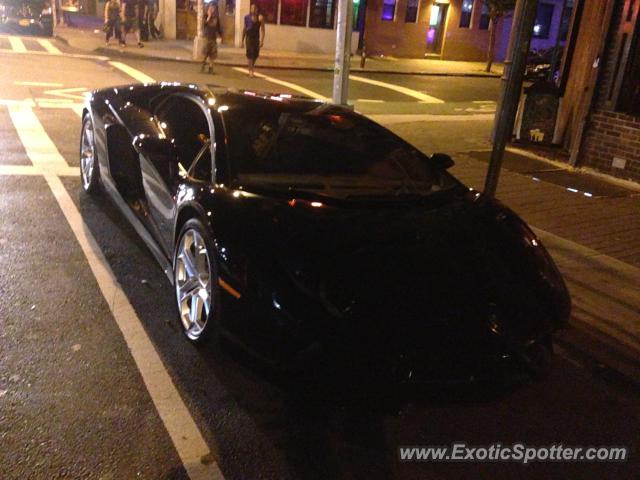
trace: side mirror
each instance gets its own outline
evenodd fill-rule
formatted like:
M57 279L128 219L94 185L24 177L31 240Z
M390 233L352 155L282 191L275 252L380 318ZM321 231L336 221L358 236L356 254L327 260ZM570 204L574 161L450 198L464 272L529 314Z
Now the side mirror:
M133 146L138 154L145 158L167 185L171 185L176 177L178 168L178 154L175 145L169 139L141 134L134 138L133 142ZM141 164L143 171L148 171L148 167Z
M454 165L454 161L448 154L442 153L435 153L430 156L431 163L435 166L440 169L446 170L450 168Z

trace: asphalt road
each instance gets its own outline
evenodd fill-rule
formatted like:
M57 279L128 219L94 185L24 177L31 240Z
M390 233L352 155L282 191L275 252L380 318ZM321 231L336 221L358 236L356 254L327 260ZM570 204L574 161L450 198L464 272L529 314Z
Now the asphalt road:
M96 260L82 252L79 241L91 233L160 358L162 370L167 372L211 453L203 463L217 463L226 479L444 479L455 478L530 479L636 479L640 468L640 402L636 393L599 380L562 355L554 356L551 375L539 381L520 376L506 381L464 385L433 385L419 391L390 392L382 387L364 392L356 386L334 385L314 379L296 389L285 386L259 364L228 347L221 351L191 346L180 335L169 282L137 236L107 198L83 195L77 174L80 119L77 108L84 90L133 81L130 76L107 61L49 53L45 47L38 53L17 52L0 37L0 329L0 479L99 478L187 478L177 439L171 435L170 419L158 415L157 405L164 400L152 397L127 336L118 326L111 298L105 298L92 268ZM391 88L362 83L353 84L353 97L373 101L355 103L366 114L377 114L394 129L426 151L464 151L483 147L491 125L487 105L497 97L497 81L489 79L446 79L384 76L374 79L443 100L444 104L425 103ZM397 458L399 445L449 445L456 440L475 445L522 442L531 445L625 445L632 450L628 463L537 463L526 466L513 463L400 463ZM128 65L157 80L200 82L215 78L215 83L246 89L274 90L278 84L262 79L249 79L238 71L221 67L213 78L197 73L192 66L170 62L126 61ZM260 71L265 75L328 95L330 79L313 73ZM82 224L69 223L69 211L79 211ZM53 42L54 47L69 55L64 46ZM407 113L421 117L394 118ZM59 178L63 192L54 190ZM277 90L297 91L280 85Z

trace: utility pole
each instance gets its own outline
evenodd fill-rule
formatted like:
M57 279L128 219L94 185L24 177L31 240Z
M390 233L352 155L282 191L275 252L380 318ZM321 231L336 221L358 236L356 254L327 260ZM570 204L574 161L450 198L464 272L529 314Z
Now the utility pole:
M203 31L204 15L204 0L197 0L196 5L196 34L194 39L192 57L193 55L193 60L200 60L202 56L202 53L204 45L204 35Z
M507 59L504 64L504 72L502 77L503 85L500 99L498 103L493 132L493 146L484 188L484 193L490 196L495 196L506 145L511 138L524 77L528 52L537 10L537 0L517 0L512 25L512 29L507 52Z
M348 87L350 66L351 44L353 16L353 0L339 0L336 39L336 49L334 73L333 92L332 98L334 103L342 105L347 105L348 97Z

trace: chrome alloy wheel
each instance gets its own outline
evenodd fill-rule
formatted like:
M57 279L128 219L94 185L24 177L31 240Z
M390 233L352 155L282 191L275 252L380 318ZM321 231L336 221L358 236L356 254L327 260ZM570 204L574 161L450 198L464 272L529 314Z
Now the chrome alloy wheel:
M187 337L192 340L198 340L204 332L212 305L211 267L209 254L203 237L194 229L188 229L181 237L177 252L174 272L177 303L181 321Z
M85 119L82 130L80 148L80 165L83 187L87 191L92 188L94 181L93 177L94 173L95 163L94 138L94 132L92 123L90 119Z

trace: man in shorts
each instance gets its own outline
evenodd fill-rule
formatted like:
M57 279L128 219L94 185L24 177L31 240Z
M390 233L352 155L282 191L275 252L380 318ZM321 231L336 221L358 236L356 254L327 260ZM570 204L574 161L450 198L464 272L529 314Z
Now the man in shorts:
M121 45L122 47L126 46L126 42L127 34L131 32L135 33L138 47L142 48L144 46L141 41L139 27L139 9L138 0L122 0L121 14L123 25L123 29Z

